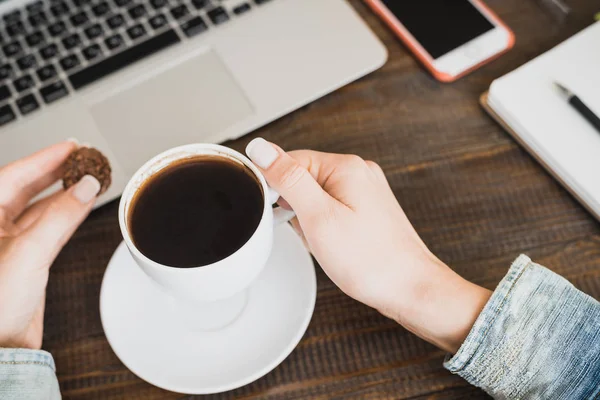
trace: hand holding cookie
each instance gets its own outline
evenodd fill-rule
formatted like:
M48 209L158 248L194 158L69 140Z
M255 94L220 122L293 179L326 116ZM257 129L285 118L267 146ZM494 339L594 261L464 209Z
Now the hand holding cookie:
M40 348L42 339L45 293L50 266L61 249L93 207L97 195L110 184L110 168L107 164L99 169L103 184L91 174L88 154L97 154L93 149L78 150L77 145L71 142L64 142L47 148L30 156L0 168L0 347ZM69 185L68 190L60 190L31 204L32 199L60 179L70 168L85 173L81 176L68 175ZM72 156L75 160L67 166L63 164L74 154L84 154L82 158ZM84 168L73 167L82 161Z

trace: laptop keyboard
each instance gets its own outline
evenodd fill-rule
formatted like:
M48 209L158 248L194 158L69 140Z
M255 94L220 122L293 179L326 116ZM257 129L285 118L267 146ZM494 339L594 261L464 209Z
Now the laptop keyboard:
M0 21L0 127L55 102L84 87L110 74L172 45L193 37L244 14L271 0L242 0L234 3L228 0L38 0L2 15Z

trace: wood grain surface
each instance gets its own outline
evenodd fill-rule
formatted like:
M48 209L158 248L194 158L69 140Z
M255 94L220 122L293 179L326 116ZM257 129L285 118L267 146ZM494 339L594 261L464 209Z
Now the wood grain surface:
M327 152L354 153L381 164L404 210L432 251L467 279L493 289L506 272L512 260L522 252L571 280L577 287L600 299L600 225L481 109L477 99L493 80L549 49L591 23L593 13L600 10L597 0L570 1L575 13L565 25L559 25L532 0L491 0L487 1L517 34L516 48L498 60L454 84L442 84L432 79L360 0L350 1L388 48L390 61L380 70L252 134L227 144L239 151L258 134L288 149L309 148ZM442 368L443 353L370 309L348 298L317 267L318 295L313 319L300 345L280 366L259 381L237 390L205 398L214 399L481 399L488 396ZM145 383L126 368L113 353L103 333L98 307L100 286L105 267L120 240L116 201L94 212L62 252L51 270L47 299L44 347L54 355L64 399L191 399L196 397L167 392Z

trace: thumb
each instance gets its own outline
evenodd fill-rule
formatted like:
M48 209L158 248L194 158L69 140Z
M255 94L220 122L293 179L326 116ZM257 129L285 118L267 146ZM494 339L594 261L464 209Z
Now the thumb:
M246 152L248 156L262 171L269 185L280 194L297 214L301 220L322 211L331 199L305 167L277 146L261 138L256 138L247 145Z
M90 175L86 175L75 185L57 197L44 211L37 220L18 236L17 241L22 241L27 246L33 246L30 251L33 257L43 257L44 261L53 260L91 210L95 202L96 196L100 190L101 186L97 179Z

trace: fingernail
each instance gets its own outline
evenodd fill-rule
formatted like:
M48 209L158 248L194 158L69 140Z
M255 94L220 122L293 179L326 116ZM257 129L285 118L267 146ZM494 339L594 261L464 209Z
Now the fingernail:
M246 153L251 160L262 169L268 169L278 157L279 155L278 151L268 142L262 138L256 138L249 143L246 148Z
M69 142L73 143L78 146L79 146L80 143L78 139L73 137L66 139L67 142Z
M73 190L73 195L79 202L83 204L87 204L94 199L100 190L101 186L98 180L94 177L90 175L85 175L75 186Z

